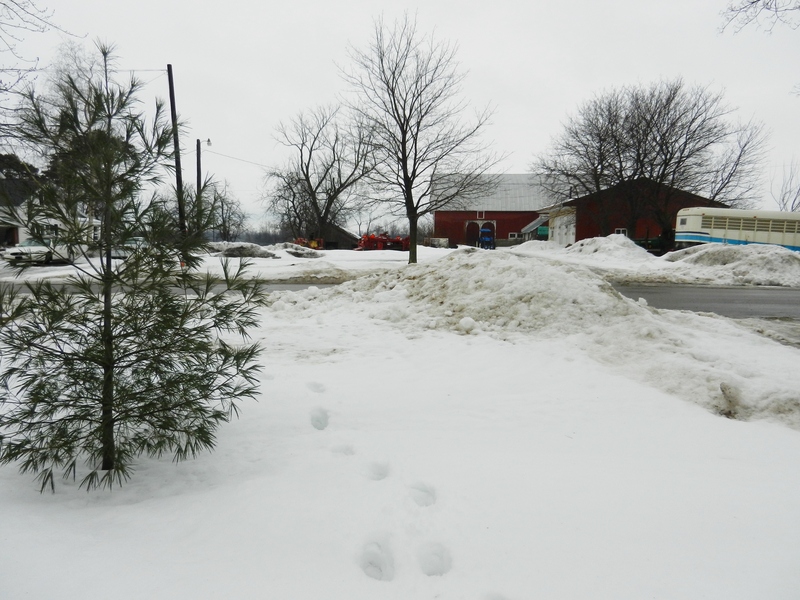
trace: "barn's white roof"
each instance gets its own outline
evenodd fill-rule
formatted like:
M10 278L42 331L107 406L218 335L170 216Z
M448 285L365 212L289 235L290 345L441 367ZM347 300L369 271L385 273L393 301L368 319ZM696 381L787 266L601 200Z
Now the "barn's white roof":
M538 183L534 176L529 174L504 174L498 176L499 184L492 195L485 197L468 200L456 210L501 211L536 211L553 203L545 191Z

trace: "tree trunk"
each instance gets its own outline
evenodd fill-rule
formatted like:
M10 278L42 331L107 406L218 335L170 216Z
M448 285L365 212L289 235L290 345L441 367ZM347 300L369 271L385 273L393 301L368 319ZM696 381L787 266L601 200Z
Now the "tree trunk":
M409 257L408 264L417 264L417 249L418 227L418 217L414 215L408 217L409 225Z
M115 465L114 412L114 356L112 322L112 289L113 285L111 249L111 235L110 208L105 209L104 238L105 254L103 258L104 264L102 285L103 299L103 319L101 336L103 348L103 380L101 404L102 409L101 424L102 452L102 470L112 470Z

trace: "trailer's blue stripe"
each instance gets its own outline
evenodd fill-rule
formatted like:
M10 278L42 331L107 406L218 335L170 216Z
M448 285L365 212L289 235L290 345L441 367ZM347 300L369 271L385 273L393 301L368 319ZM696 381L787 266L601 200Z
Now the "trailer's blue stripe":
M753 242L742 240L730 239L713 237L708 234L693 232L676 232L675 238L675 242L719 243L733 245L746 245L750 244L777 245L787 248L794 251L800 251L800 246L786 245L762 242Z

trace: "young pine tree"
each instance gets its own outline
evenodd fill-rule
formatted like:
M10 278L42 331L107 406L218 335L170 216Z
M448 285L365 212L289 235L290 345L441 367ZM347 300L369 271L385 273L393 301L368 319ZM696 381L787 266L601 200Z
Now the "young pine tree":
M243 278L244 265L234 269L225 263L221 282L197 271L203 231L181 234L166 203L146 197L146 190L159 181L172 154L172 132L160 104L149 121L138 109L139 83L134 79L120 85L115 79L112 49L98 45L100 69L75 69L80 75L61 73L47 98L30 91L22 109L17 135L46 160L49 169L38 181L37 199L18 215L34 235L44 227L57 228L58 241L76 260L77 273L64 283L31 282L20 288L0 286L0 464L18 461L21 471L35 473L43 489L54 489L54 475L76 478L88 489L120 485L130 477L137 457L170 454L178 461L214 447L216 429L238 412L236 401L256 395L259 345L246 342L247 331L257 323L257 310L265 295L257 282ZM128 259L117 259L122 248Z

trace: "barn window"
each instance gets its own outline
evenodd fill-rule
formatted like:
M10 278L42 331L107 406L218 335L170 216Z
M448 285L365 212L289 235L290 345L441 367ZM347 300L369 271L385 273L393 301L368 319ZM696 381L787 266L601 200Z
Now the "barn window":
M615 230L615 234L619 234L627 236L627 229L625 228L616 228Z

